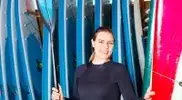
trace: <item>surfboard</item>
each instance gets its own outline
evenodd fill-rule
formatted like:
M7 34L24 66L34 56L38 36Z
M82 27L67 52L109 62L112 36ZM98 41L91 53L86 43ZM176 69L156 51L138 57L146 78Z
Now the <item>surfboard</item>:
M181 80L177 77L181 76L180 72L181 66L180 67L181 57L180 57L182 50L182 43L179 41L182 41L182 36L181 32L182 32L181 28L181 24L182 20L179 19L180 14L176 11L182 7L180 5L182 2L173 2L165 0L164 1L160 1L152 2L153 7L155 7L155 11L153 11L154 13L152 16L152 25L150 26L153 26L150 31L153 36L150 41L153 41L152 48L153 52L150 59L152 60L150 63L149 69L145 69L147 70L152 70L147 72L150 74L146 77L150 79L148 81L144 81L144 85L148 85L148 87L143 88L146 89L150 86L156 93L156 94L153 98L153 100L163 99L166 100L180 100L181 96L177 93L176 86L180 91L181 85L180 87L180 82Z
M60 7L61 7L59 11L59 15L60 17L58 25L59 29L59 60L60 68L59 72L60 70L59 76L60 74L60 81L63 91L63 95L68 98L69 98L69 86L68 75L69 65L68 67L69 63L69 59L70 55L69 57L70 50L68 50L68 46L69 38L67 34L69 32L67 32L68 27L67 22L68 22L67 15L67 9L66 4L67 6L67 1L63 1L60 3Z
M38 5L38 8L42 18L43 18L44 22L44 33L45 31L44 41L43 46L44 44L43 55L44 59L43 60L43 71L42 76L43 78L42 83L48 83L43 85L42 90L43 91L42 95L44 95L43 99L47 100L51 99L51 87L53 86L52 81L55 81L54 82L54 86L57 86L57 81L58 81L56 76L57 76L56 72L57 72L59 62L58 61L59 57L58 56L58 36L58 32L56 28L57 22L57 4L56 0L36 0ZM52 72L53 74L53 80L52 79ZM52 67L54 68L51 68Z
M9 67L11 62L9 62L7 63L9 55L8 57L8 38L7 40L8 36L7 23L8 18L7 20L8 6L8 2L7 0L3 0L1 3L2 7L1 5L0 13L1 17L0 16L1 20L0 18L1 22L0 29L0 39L1 56L0 54L1 58L1 77L2 79L0 84L1 88L1 96L2 100L7 100L9 99L9 95L8 95L10 92L8 88L9 87L7 83L8 82L7 77L7 70L9 69L5 68L8 66Z
M2 58L4 57L1 57L5 55L1 55L0 57L0 61L1 59L0 71L1 72L0 75L0 99L3 100L7 99L8 97L7 89L7 85L6 82L7 84L6 79L4 71L6 69L2 67L5 67L3 66L4 62L2 62L3 58L2 60L1 58ZM1 43L1 42L0 41L0 43ZM0 49L0 51L1 51L1 50ZM6 98L6 96L7 96L7 97Z
M85 0L77 0L77 13L76 28L76 34L77 32L76 36L77 40L76 41L76 46L77 44L76 49L77 53L76 51L76 56L77 66L82 65L80 64L86 63L86 59L85 54L86 53L85 50L85 37L84 39L86 32L85 34L84 22L85 22L84 18L85 12L84 8Z
M101 0L95 0L95 10L94 8L95 12L95 17L94 15L95 19L95 30L101 26L103 25L103 1Z
M148 38L146 51L145 60L144 76L143 79L143 95L145 95L145 92L146 94L148 87L149 89L150 84L150 80L152 71L153 57L153 51L154 45L153 47L154 41L154 32L155 20L156 12L155 14L156 9L155 11L156 7L156 1L152 1L151 4L149 16L149 27L148 36L147 36Z
M173 88L171 100L180 100L182 98L181 94L182 90L182 82L181 84L182 80L181 76L182 76L181 74L182 70L182 54L181 52L180 56L177 69L175 77L176 82L174 83L174 87Z
M132 24L130 20L130 4L129 0L122 0L121 4L123 5L121 7L122 11L123 23L124 31L123 29L124 33L124 39L126 54L126 66L127 66L130 77L133 84L133 85L136 95L138 95L137 90L137 83L136 81L137 79L135 71L136 65L135 67L134 58L133 49L132 38L132 34L134 34L131 28L131 24Z
M95 30L101 26L104 26L112 28L111 25L112 27L112 16L111 18L112 14L112 8L111 4L112 5L110 1L111 0L95 0L94 5L93 7L95 12L94 17L94 23L93 23L95 26Z
M71 95L73 91L73 86L74 72L76 68L76 32L76 3L75 3L72 1L64 1L59 3L60 8L59 12L58 27L59 45L59 74L60 80L59 80L61 84L63 92L64 97L69 98Z
M85 53L86 51L85 55L86 59L86 63L90 62L89 61L90 55L91 57L92 50L91 41L90 43L92 35L94 31L95 26L94 25L94 7L93 2L92 0L88 1L90 0L85 0L85 7L84 5L85 12L84 17L85 15L84 19L85 37L82 38L85 38L85 44L84 42L85 46L85 51L86 49Z
M142 37L143 33L142 28L142 24L141 20L142 22L140 11L140 5L139 0L134 0L133 4L134 8L134 23L135 33L137 49L138 56L140 67L142 79L143 79L144 71L145 62L144 47L142 41Z
M68 38L66 38L70 41L67 42L69 52L68 50L68 66L66 67L70 68L68 70L69 86L69 94L70 92L69 97L71 93L72 94L74 93L72 93L74 82L74 78L76 66L76 37L75 39L76 35L76 1L72 0L74 1L68 1L67 5L68 4L70 4L67 9L67 34ZM61 60L60 61L61 63ZM61 71L60 72L61 74Z
M18 57L20 65L19 69L21 81L20 82L22 91L23 99L31 100L40 99L41 99L41 69L38 64L37 61L41 61L42 57L41 52L42 54L41 47L40 36L39 36L37 23L34 16L31 15L27 13L26 12L27 9L25 5L25 1L23 0L15 0L15 11L18 16L15 16L16 20L16 23L19 23L16 28L17 32L16 32L18 43L18 54L19 56ZM32 9L34 8L29 8Z
M138 28L139 25L141 28L141 19L138 18L139 14L138 16L137 10L140 10L140 8L136 9L136 4L135 2L137 1L130 1L130 6L129 4L130 12L130 22L131 34L132 32L131 37L132 45L133 51L132 49L133 53L133 56L135 68L135 72L137 87L137 96L140 97L142 96L142 78L144 77L142 77L144 70L143 72L144 64L144 54L143 49L144 49L143 47L141 35L143 33L138 33L143 31L141 30L143 29ZM139 2L138 5L139 7ZM139 22L140 20L140 24Z
M52 23L53 18L52 20L53 16L53 0L36 0L38 10L39 10L42 17L44 21L44 23L49 30L50 30L50 25L51 27Z
M78 0L77 7L77 12L76 29L76 56L77 66L79 66L79 65L87 63L89 60L89 58L91 54L91 45L90 40L91 42L91 36L94 29L94 26L93 26L91 21L94 21L90 19L93 19L88 16L89 14L89 9L87 9L93 6L93 3L88 1L82 0Z
M6 76L7 80L9 96L10 99L14 99L13 98L16 100L22 100L22 96L20 84L19 75L17 59L17 55L16 57L17 52L16 49L17 51L16 44L17 46L16 40L15 29L16 31L15 25L16 27L15 21L15 17L14 19L15 13L14 14L15 5L14 0L8 0L7 5L8 5L7 8L8 8L7 12L7 16L6 16L8 20L7 21L7 33L8 45L8 49L5 51L8 52L8 55L5 56L9 59L6 60L10 62L6 62L7 67L6 65L7 72Z
M2 88L3 90L2 81L2 73L1 60L1 40L0 43L0 99L2 99ZM1 17L1 13L0 15ZM1 19L1 18L0 17L0 19Z
M2 72L1 59L1 55L0 58L0 99L2 100L3 98L2 99L3 94L2 96L3 90L3 84L2 80L3 80L2 76ZM1 49L0 47L0 51L1 53ZM0 44L1 46L1 41Z
M58 46L59 45L58 40L58 30L57 28L56 30L58 21L57 14L57 6L59 2L56 2L56 0L36 0L40 14L43 19L44 23L44 38L43 43L44 47L43 52L43 71L42 76L43 78L42 83L47 83L42 86L42 91L43 99L47 100L51 99L51 87L54 86L57 86L57 84L58 78L56 77L57 75L59 65ZM54 85L52 84L52 80L53 82L54 80ZM52 73L53 75L53 80L52 79ZM51 68L52 67L54 68Z
M42 62L42 67L43 65L42 72L42 99L45 100L49 100L51 99L51 95L52 81L52 67L51 52L50 37L50 33L47 27L44 24L43 29L43 34L44 32L43 39L43 47Z
M181 27L182 25L181 24L182 20L179 19L179 14L177 11L177 10L182 8L180 5L182 2L178 2L174 3L170 1L164 0L166 1L158 1L157 3L156 16L156 20L155 18L156 23L154 33L154 51L153 58L154 56L153 63L153 71L156 72L152 74L152 88L155 92L156 89L156 95L152 98L157 99L161 97L166 100L169 99L169 98L172 93L174 86L175 80L177 68L179 62L180 54L182 51L182 45L181 40L182 42L182 36L181 31L182 33ZM155 73L157 73L161 74L162 77L158 77L160 76L157 74ZM173 25L169 27L169 23ZM174 11L171 11L171 9L174 9ZM162 91L165 91L165 93L162 93ZM162 69L165 68L165 70ZM157 67L160 66L162 67Z
M109 0L103 0L102 3L103 1L102 5L103 3L102 7L103 11L102 10L102 15L103 23L102 21L103 26L110 27L112 30L112 2Z
M124 43L124 35L123 30L122 17L121 4L120 0L113 0L112 3L112 30L114 34L115 39L115 43L113 53L113 60L120 63L125 64L126 64L125 60L125 56Z

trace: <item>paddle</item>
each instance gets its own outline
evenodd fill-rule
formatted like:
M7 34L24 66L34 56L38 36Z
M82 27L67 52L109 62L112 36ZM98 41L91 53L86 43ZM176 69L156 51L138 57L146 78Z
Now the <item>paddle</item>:
M48 12L48 8L47 10L48 7L44 7L46 8L46 11L48 15L49 20L47 22L45 18L46 17L44 17L42 12L41 12L38 0L36 0L37 6L40 13L40 15L42 18L45 25L48 29L50 33L49 36L50 34L50 38L51 52L52 63L53 69L53 75L54 83L54 87L58 88L57 79L56 67L55 63L54 48L54 32L56 24L57 15L57 11L55 10L59 7L55 6L58 4L56 4L56 0L52 0L53 10L53 16L51 20L50 16ZM47 3L46 0L45 1L45 3ZM44 5L47 6L47 4Z

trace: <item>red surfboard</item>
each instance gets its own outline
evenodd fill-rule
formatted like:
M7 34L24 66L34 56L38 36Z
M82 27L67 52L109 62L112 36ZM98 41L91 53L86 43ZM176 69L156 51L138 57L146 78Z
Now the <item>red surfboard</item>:
M182 92L178 92L182 90L181 84L182 78L182 69L181 71L182 64L181 66L182 54L182 18L181 20L182 13L178 10L182 9L182 5L181 7L182 1L180 0L175 1L169 0L156 0L154 5L156 5L154 10L155 10L153 15L153 27L150 31L152 32L153 36L153 47L149 49L152 51L151 64L147 64L152 66L150 67L146 66L146 67L151 69L145 69L145 73L150 73L150 75L144 73L144 77L148 77L150 80L149 85L156 93L152 100L182 100ZM146 85L146 81L144 79L144 85ZM147 70L151 70L152 71L147 71Z

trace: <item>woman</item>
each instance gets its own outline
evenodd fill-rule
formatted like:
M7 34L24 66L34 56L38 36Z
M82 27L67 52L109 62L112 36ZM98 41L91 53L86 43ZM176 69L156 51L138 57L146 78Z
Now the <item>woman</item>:
M110 28L104 27L99 27L95 32L91 40L92 45L93 49L93 54L92 54L90 59L90 63L82 65L76 70L75 77L75 81L74 92L72 100L120 100L120 96L122 95L124 99L125 100L138 100L138 99L135 95L126 67L123 65L112 61L111 58L112 53L114 45L114 37L112 32ZM53 88L52 99L55 100L62 100L62 96L60 92L59 94L57 89ZM145 97L140 99L150 100L152 95L155 93L150 91L146 93Z

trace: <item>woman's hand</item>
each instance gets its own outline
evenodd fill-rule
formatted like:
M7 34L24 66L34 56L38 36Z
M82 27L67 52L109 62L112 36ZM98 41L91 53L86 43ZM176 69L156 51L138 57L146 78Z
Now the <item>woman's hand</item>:
M63 96L61 87L62 86L58 85L59 87L59 91L57 88L53 87L52 90L52 95L51 96L52 100L63 100Z
M155 92L150 90L152 89L150 88L149 87L144 97L145 100L152 100L152 96L155 95Z

